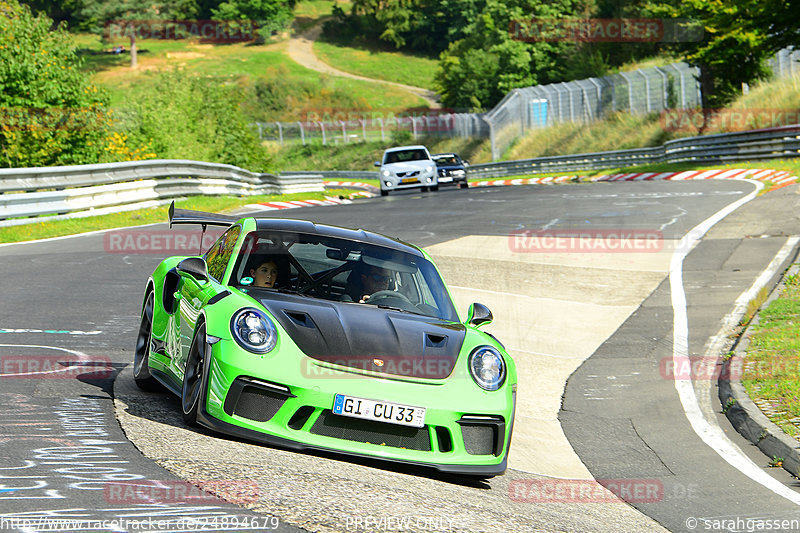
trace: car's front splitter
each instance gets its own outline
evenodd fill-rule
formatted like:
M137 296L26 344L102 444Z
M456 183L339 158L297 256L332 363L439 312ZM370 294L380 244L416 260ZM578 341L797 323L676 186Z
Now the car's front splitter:
M311 451L328 453L405 465L433 469L442 473L481 477L489 477L503 474L507 468L507 451L500 463L492 465L469 465L429 463L417 461L383 457L309 444L260 432L216 419L204 409L198 413L198 422L205 427L224 434L287 449L306 452Z

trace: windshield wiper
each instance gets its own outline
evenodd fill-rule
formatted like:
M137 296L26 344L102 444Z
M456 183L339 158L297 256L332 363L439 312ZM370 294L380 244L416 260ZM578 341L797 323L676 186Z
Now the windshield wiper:
M412 314L423 316L428 316L421 313L412 311L405 309L404 309L397 307L380 304L378 304L375 306L381 309L391 310L400 312Z

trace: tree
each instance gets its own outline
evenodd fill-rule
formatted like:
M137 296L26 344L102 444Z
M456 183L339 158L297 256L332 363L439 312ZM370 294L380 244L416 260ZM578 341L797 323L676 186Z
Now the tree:
M135 0L82 0L84 5L80 12L80 16L84 22L93 32L101 34L108 38L125 37L129 39L130 45L131 67L137 68L137 51L136 40L138 35L153 35L160 30L161 21L187 19L196 17L200 9L195 0L166 0L147 2L142 2Z
M254 23L260 27L260 33L263 39L267 39L273 32L281 30L289 25L293 17L293 10L296 0L228 0L211 9L213 20L226 21L246 21Z
M34 16L28 6L20 5L16 0L0 1L0 121L0 163L7 167L20 167L96 163L103 154L111 122L106 106L108 98L81 72L79 59L74 50L71 38L61 26L51 31L54 22L43 14Z
M729 0L710 2L703 0L685 0L674 3L670 2L654 3L650 8L654 14L670 18L684 18L698 21L704 29L703 40L678 43L674 47L684 54L687 62L700 68L700 80L704 109L723 107L739 94L743 83L749 83L765 77L768 73L765 64L766 59L777 50L777 46L791 33L777 17L783 16L780 8L769 14L765 8L761 0ZM778 33L770 33L771 25ZM769 0L766 5L779 3Z
M501 1L497 0L487 0L480 13L463 31L465 37L454 42L442 53L434 81L435 87L442 96L443 104L456 108L486 109L499 102L508 91L515 88L557 81L563 68L558 59L572 44L564 42L526 42L515 37L510 30L512 21L528 20L533 17L545 19L556 19L570 15L574 9L574 3L570 0L559 0L545 4L530 0Z

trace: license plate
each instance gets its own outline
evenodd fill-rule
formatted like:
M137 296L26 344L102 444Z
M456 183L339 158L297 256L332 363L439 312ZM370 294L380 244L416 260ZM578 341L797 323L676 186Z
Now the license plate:
M421 428L424 427L425 408L405 405L382 401L353 397L336 393L332 413L339 415L365 419Z
M440 182L452 182L453 178L448 176L446 177L441 177L437 180Z
M417 178L405 178L400 180L400 183L406 184L407 183L415 183L418 181Z

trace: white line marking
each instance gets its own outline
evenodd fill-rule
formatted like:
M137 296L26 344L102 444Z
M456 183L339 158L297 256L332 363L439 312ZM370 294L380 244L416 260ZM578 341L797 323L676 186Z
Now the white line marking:
M800 495L773 478L747 457L743 453L734 443L727 438L720 427L709 423L703 415L691 380L675 380L674 384L684 409L685 414L696 434L725 461L745 475L766 488L800 506ZM672 258L670 272L671 299L673 308L673 364L687 364L689 330L686 297L683 285L682 273L683 261L693 247L714 225L741 206L755 198L764 185L759 182L751 182L757 188L748 195L730 204L699 224L683 237Z
M9 344L0 344L0 347L12 347L35 348L39 348L63 351L77 356L80 362L84 361L84 357L86 362L89 362L88 355L82 352L58 347L42 345L31 345ZM46 371L22 373L6 374L0 373L0 378L28 376L43 374L48 374L71 371L75 369L69 366L61 369Z
M90 231L76 234L33 240L8 243L0 243L0 247L37 243L41 243L87 236L128 229L140 228L164 224L168 222L158 222L160 223L142 224L144 225L131 226ZM43 221L47 221L44 218Z

